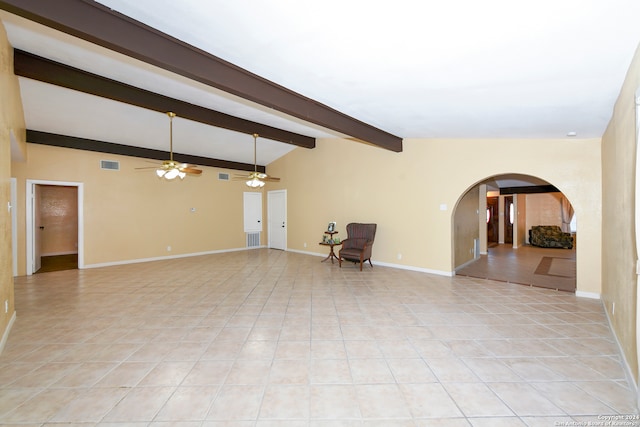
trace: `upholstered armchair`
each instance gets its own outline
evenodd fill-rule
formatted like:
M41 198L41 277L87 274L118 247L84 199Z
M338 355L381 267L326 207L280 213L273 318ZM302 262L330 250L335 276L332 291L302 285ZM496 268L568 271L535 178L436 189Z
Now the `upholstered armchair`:
M372 268L371 257L376 230L377 224L349 223L346 227L347 239L343 240L341 249L339 252L339 264L341 268L343 259L360 264L360 271L362 271L363 262L368 260Z

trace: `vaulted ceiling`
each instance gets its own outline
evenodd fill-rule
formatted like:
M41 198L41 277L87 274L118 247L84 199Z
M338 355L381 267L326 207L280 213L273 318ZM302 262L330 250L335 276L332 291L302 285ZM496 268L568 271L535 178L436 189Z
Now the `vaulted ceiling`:
M253 133L260 134L257 161L264 166L298 146L313 148L316 138L345 137L399 152L404 138L534 138L601 137L611 116L612 108L640 38L640 3L636 0L544 0L526 3L506 0L427 2L400 0L393 2L327 0L322 2L186 0L174 2L163 0L9 0L0 2L0 17L14 48L27 126L34 138L48 139L50 134L74 137L77 144L100 141L127 147L164 151L168 150L168 120L164 112L171 110L179 113L174 125L174 151L214 161L211 165L246 169L253 161Z

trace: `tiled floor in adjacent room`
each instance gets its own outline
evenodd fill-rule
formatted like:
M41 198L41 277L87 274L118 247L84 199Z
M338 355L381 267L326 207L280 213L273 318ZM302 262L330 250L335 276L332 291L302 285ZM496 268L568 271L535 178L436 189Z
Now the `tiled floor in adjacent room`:
M74 424L108 426L284 426L552 426L571 421L601 421L604 415L636 414L635 395L626 381L619 353L600 302L564 292L467 277L445 277L378 266L360 272L356 266L321 263L320 257L263 249L123 266L55 272L15 278L17 317L0 361L0 425L33 425Z

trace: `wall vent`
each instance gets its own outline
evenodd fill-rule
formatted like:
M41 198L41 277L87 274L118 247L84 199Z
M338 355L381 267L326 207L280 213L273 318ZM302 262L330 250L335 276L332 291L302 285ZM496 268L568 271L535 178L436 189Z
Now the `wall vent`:
M260 232L255 232L251 233L246 233L247 239L247 248L252 248L261 246L260 245Z
M104 170L120 170L120 165L118 161L105 160L101 160L100 163L100 168Z
M218 179L224 181L229 181L230 179L230 175L227 173L218 173Z

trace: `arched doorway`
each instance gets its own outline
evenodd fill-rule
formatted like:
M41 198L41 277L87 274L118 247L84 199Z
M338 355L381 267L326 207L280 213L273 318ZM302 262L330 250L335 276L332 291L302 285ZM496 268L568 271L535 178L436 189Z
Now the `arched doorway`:
M540 225L556 226L561 230L572 233L571 237L575 240L577 222L570 203L564 195L551 184L537 177L517 174L504 174L490 177L473 185L459 198L453 216L454 271L459 275L489 279L575 292L576 288L576 248L568 249L552 248L531 244L529 233L532 227ZM467 250L469 246L474 250Z

